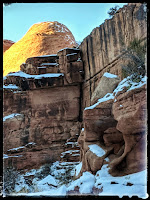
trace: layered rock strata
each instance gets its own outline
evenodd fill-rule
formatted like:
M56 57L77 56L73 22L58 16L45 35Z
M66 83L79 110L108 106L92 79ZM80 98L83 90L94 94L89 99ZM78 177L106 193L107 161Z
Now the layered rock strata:
M21 71L14 73L9 73L8 76L4 77L4 142L4 153L6 154L5 161L6 165L11 164L18 169L28 169L38 167L43 164L58 160L60 160L61 152L69 151L68 145L70 144L65 142L76 142L81 129L80 120L81 108L80 99L80 85L83 79L82 77L83 73L83 65L80 56L80 51L76 49L62 49L57 55L53 55L28 58L25 64L21 65ZM62 58L67 61L63 71L59 62ZM78 150L78 155L74 155L74 160L79 160L79 147L75 147L69 150ZM44 74L39 71L41 66L44 66ZM63 156L65 160L67 156ZM58 70L56 72L56 65ZM73 74L74 70L76 74ZM72 154L68 155L72 157Z

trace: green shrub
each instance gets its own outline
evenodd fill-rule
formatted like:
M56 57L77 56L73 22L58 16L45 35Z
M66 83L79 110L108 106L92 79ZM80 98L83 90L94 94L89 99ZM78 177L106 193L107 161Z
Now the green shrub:
M122 73L124 78L125 78L132 75L132 80L139 82L140 81L140 77L143 77L146 73L145 59L146 53L146 41L143 45L142 42L143 41L136 39L135 39L131 42L130 42L129 46L126 48L125 53L123 56L123 60L128 63L124 65L122 65Z

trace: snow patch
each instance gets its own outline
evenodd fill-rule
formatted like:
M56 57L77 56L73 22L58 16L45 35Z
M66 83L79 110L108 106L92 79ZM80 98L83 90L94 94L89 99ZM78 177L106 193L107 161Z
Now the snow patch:
M114 99L118 92L122 91L124 88L128 88L127 91L132 91L130 90L136 89L141 87L147 83L147 76L142 77L144 78L141 77L141 81L139 83L135 82L132 81L132 75L124 79L119 83L117 87L113 92L114 93L108 93L102 98L98 99L97 103L96 103L91 106L85 108L84 110L93 109L101 103L107 101L111 99ZM114 77L113 76L113 74L109 75L106 72L106 76ZM114 102L118 101L115 98ZM114 76L116 76L115 74Z
M137 196L141 198L146 198L146 184L147 170L143 170L143 171L127 175L126 176L116 177L111 176L108 171L109 170L108 165L108 164L102 166L101 170L98 171L95 176L96 180L95 183L95 187L101 189L99 188L103 188L102 192L98 194L100 195L98 196L112 196L116 195L120 197L120 198L125 195L132 197L133 195ZM127 186L128 183L132 184L130 185L132 186ZM112 184L113 181L116 184Z
M75 51L79 50L75 48L70 48L66 47L64 48L59 50L57 53L62 51L66 49L77 50Z
M11 114L7 116L3 117L3 121L6 121L7 119L11 119L17 116L21 116L23 115L18 113L15 113Z
M70 54L65 55L67 56L77 55L79 53L72 53Z
M44 191L47 187L49 190L49 186L57 186L57 184L56 180L53 176L49 175L47 176L43 179L39 181L37 181L37 186L39 191Z
M45 57L55 57L56 56L57 58L57 54L49 54L51 55L46 55L36 56L36 58Z
M50 78L64 76L64 74L62 73L50 73L37 75L33 75L27 74L21 71L19 71L14 73L10 73L6 76L17 76L27 78L39 79L44 78Z
M80 162L75 168L75 175L78 176L81 170L82 166L82 162Z
M92 144L94 145L88 145L91 152L95 154L99 157L103 157L101 156L105 155L106 152L99 146L96 144Z
M119 76L106 72L102 75L108 78L117 78Z
M129 76L121 81L118 85L117 87L113 92L114 96L116 96L118 92L122 91L125 87L129 89L126 91L128 91L139 88L146 84L147 84L147 76L142 77L144 78L141 77L141 81L139 83L135 82L132 81L132 76L133 75Z
M83 172L83 175L78 179L72 182L68 188L67 189L68 191L73 190L74 190L74 189L77 185L79 188L79 192L82 194L88 194L92 192L92 189L94 185L95 181L95 176L93 175L89 172Z
M16 89L14 90L19 89L21 89L19 87L14 84L11 84L7 85L3 85L3 88L6 89Z
M17 155L9 156L6 154L4 154L3 157L3 159L5 159L13 157L22 157L24 155Z
M66 178L64 173L66 168L70 166L74 166L74 172L78 175L82 167L82 162L78 163L70 162L61 162L57 161L50 166L51 172L47 176L40 180L37 178L36 174L40 172L41 169L37 170L33 169L29 172L24 175L20 175L17 180L17 184L15 186L15 193L12 194L12 196L50 196L66 196L68 191L74 190L77 185L81 194L92 194L93 187L100 189L101 192L97 195L102 196L117 196L121 197L125 195L131 197L134 195L144 199L148 197L148 194L146 193L147 187L147 169L140 172L119 177L114 177L109 174L108 169L109 171L108 164L102 166L101 170L97 171L96 175L94 175L89 172L83 172L82 176L74 181L73 179L69 184L64 184L60 185L59 177ZM31 175L35 175L32 181L32 185L29 186L26 182L26 178ZM21 193L21 192L23 188L27 192ZM63 172L58 176L59 171ZM63 169L60 167L64 167Z
M93 109L101 103L107 101L111 99L114 99L114 97L113 93L108 93L102 98L97 100L99 101L93 105L89 107L87 107L83 110L86 110Z
M54 66L58 64L56 63L42 63L41 66L46 65L54 65Z

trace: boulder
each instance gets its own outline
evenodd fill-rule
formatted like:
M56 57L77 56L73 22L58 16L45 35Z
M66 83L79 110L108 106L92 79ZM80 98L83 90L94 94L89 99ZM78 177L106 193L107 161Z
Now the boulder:
M107 72L105 73L104 74L101 79L94 91L92 95L91 100L92 104L96 103L97 100L103 97L108 93L112 93L115 88L116 88L120 81L120 78L118 76L111 74Z

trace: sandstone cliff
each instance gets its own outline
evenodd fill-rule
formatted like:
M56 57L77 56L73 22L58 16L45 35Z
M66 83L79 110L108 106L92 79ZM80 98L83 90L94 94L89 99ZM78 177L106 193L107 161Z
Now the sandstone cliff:
M70 141L71 143L76 141L81 129L81 100L80 98L81 84L83 80L83 64L80 59L80 50L67 48L59 51L57 55L48 55L28 58L25 63L21 66L22 71L14 73L9 73L4 79L4 148L4 153L9 155L8 159L4 159L7 166L9 162L14 167L18 169L27 169L39 167L43 164L52 162L61 159L60 154L68 148L64 144ZM71 156L64 152L63 157L64 159L71 160ZM79 160L79 155L73 155L73 160Z
M108 163L110 168L109 172L114 176L120 176L129 174L137 172L146 169L146 135L147 131L146 126L146 116L147 112L146 99L146 83L144 79L141 82L141 83L134 87L134 83L132 81L124 79L113 92L114 93L109 93L102 98L99 99L95 104L91 106L86 108L83 113L83 117L84 129L80 134L78 140L81 150L81 154L82 166L81 173L85 171L90 171L94 174L100 169L101 169L103 165ZM96 145L95 148L97 149L92 150L91 146Z
M6 52L4 56L3 65L4 75L6 75L10 72L12 72L20 70L20 65L25 62L28 57L46 55L52 54L56 54L58 50L59 50L66 47L71 47L76 46L76 43L74 37L69 29L64 25L56 21L54 22L44 22L38 23L33 25L24 36L22 39L17 42Z
M121 54L123 49L128 46L128 45L134 38L141 39L145 39L147 36L147 32L146 15L143 4L138 3L134 4L129 4L124 6L123 8L119 9L112 19L107 20L102 24L94 29L83 41L79 47L82 53L82 59L84 63L85 76L85 80L83 86L83 108L87 107L87 106L91 105L91 99L92 95L102 76L105 72L109 72L113 74L119 75L120 78L122 78L121 68L122 60Z
M81 164L80 169L75 174L75 178L86 176L91 177L87 180L90 182L92 177L92 185L89 191L93 194L98 194L103 191L103 187L98 186L94 188L94 175L105 169L103 176L104 180L108 178L105 172L109 170L109 176L122 176L138 172L142 170L146 169L146 157L147 127L146 120L147 116L146 87L146 76L142 78L139 82L133 82L130 76L123 80L122 73L122 49L128 45L134 38L146 40L146 23L143 5L138 3L132 4L125 6L117 12L113 18L105 21L101 26L94 29L89 36L84 39L79 48L69 48L59 49L51 55L34 55L25 59L20 65L20 71L8 74L4 79L4 154L4 167L10 166L20 170L26 170L37 168L47 163L51 164L57 161L73 162L73 165L80 160ZM82 193L79 187L82 183L67 190L69 194L78 194ZM44 51L48 51L50 47L48 45ZM127 182L127 187L132 184ZM117 184L113 182L110 184Z

